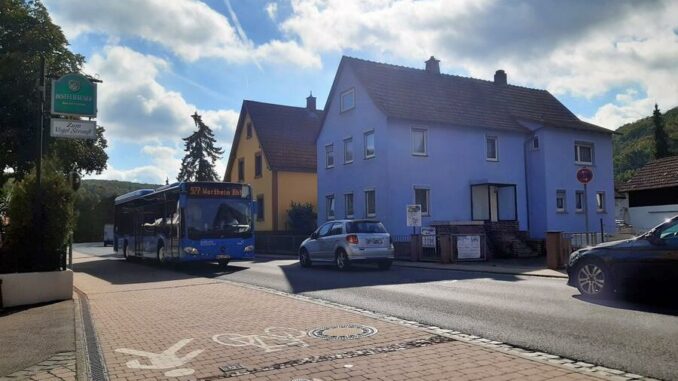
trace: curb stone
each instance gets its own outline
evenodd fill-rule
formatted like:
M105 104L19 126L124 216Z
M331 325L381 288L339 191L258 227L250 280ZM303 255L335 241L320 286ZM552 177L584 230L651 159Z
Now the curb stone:
M558 366L567 370L607 380L622 381L632 380L653 381L658 379L642 376L632 373L600 366L559 356L531 350L497 341L487 339L453 330L403 319L393 316L346 305L304 295L294 294L266 287L220 279L220 281L234 286L257 290L302 301L330 307L372 318L401 325L467 343L481 346L493 350L550 365Z

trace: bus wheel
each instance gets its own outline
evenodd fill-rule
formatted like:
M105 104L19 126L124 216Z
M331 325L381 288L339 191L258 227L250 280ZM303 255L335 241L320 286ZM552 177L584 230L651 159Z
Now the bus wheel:
M126 242L123 245L123 256L126 261L130 261L130 257L128 255L128 246Z
M218 261L218 263L219 267L224 268L228 267L229 261L228 259L222 259Z
M166 250L163 243L159 243L157 251L157 262L161 264L165 262L166 256Z

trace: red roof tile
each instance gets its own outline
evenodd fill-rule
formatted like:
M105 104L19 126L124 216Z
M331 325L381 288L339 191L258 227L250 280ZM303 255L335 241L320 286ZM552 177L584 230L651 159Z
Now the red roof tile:
M678 187L678 156L664 158L655 160L650 162L636 172L636 173L630 180L625 183L620 184L619 191L626 192L640 190L653 189L669 187Z

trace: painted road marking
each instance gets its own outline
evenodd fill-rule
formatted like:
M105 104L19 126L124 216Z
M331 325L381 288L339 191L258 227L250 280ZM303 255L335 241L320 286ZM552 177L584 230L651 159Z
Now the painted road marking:
M282 350L292 346L309 347L301 338L306 336L306 332L292 328L278 327L269 327L264 330L265 335L243 335L235 333L226 333L214 335L211 339L221 345L236 347L248 346L252 346L264 349L265 352L273 352Z
M181 367L203 352L203 350L196 350L189 353L182 357L177 356L176 353L194 339L190 338L181 340L166 350L158 354L144 351L126 348L120 348L115 350L116 352L128 354L147 358L150 364L143 364L137 359L131 360L126 363L128 368L137 369L168 369ZM190 375L194 373L194 370L189 368L182 368L164 372L167 377L174 377Z

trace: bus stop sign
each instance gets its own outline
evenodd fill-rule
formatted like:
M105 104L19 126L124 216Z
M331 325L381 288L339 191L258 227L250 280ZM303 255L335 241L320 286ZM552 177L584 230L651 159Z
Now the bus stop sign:
M586 167L585 167L578 169L576 176L578 181L583 184L588 184L593 178L593 174L592 170Z

